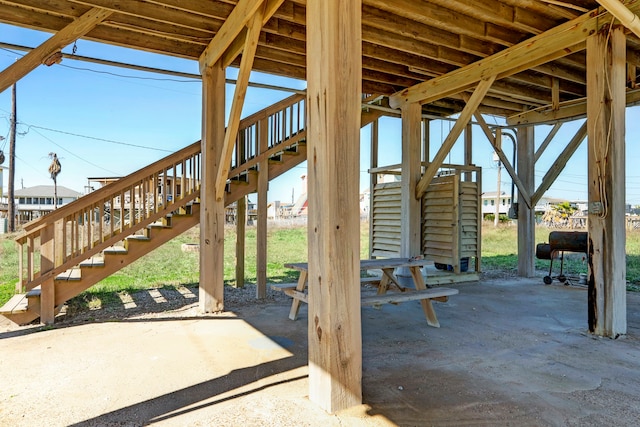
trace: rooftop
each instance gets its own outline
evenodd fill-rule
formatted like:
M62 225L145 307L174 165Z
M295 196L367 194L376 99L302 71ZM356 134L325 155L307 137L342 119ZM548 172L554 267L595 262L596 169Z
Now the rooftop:
M18 189L14 191L16 197L54 197L54 185L39 185L33 187ZM63 186L57 185L57 196L60 198L80 198L83 194Z

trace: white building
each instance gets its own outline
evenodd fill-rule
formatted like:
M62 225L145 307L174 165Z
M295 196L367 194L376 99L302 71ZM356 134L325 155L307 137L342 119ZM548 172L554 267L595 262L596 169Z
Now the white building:
M15 190L16 223L21 224L30 221L54 210L54 185L40 185L37 186ZM57 206L60 207L69 203L81 197L82 193L77 192L63 186L57 185Z
M486 192L482 194L482 216L484 217L489 214L495 215L496 211L496 201L498 200L499 204L498 210L500 215L508 215L511 204L511 195L505 192L501 192L499 199L496 197L498 193L494 192ZM550 209L551 206L567 201L562 199L547 197L542 197L535 207L535 213L543 213Z

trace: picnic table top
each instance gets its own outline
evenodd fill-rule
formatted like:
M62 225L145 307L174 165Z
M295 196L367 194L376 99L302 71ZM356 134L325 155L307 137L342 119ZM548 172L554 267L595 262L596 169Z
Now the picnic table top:
M375 269L379 269L403 267L422 267L431 261L423 259L405 258L387 258L385 259L366 259L360 260L360 270ZM284 263L285 267L301 271L308 271L308 263L304 263Z

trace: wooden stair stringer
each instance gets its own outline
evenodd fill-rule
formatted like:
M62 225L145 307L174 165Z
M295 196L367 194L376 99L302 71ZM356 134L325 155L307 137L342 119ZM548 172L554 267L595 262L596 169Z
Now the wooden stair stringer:
M298 152L294 155L290 155L282 156L283 160L273 162L269 160L268 167L269 179L270 181L302 163L307 160L307 150L305 142L298 145ZM225 200L225 205L227 206L235 202L241 198L256 191L259 171L250 174L247 182L230 186L230 191L226 193Z
M25 293L16 294L0 308L0 314L16 324L22 325L27 324L39 317L39 310L35 310L34 307L29 306L30 302Z
M153 227L147 240L135 239L128 241L126 252L112 253L114 254L104 253L104 266L94 266L80 267L82 272L79 280L55 280L55 306L62 304L101 280L111 275L193 227L199 223L200 217L198 205L193 205L191 215L173 215L170 227Z

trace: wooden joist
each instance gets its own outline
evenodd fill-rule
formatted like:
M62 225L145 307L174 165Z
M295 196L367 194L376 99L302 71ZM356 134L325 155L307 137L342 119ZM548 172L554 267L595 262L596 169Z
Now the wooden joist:
M240 0L225 21L207 47L202 53L199 60L201 74L205 68L214 64L219 60L243 29L254 17L256 13L263 5L263 0Z
M541 34L474 63L399 92L390 97L390 107L399 108L402 104L416 102L423 104L463 91L492 75L500 79L565 56L584 49L587 37L596 32L604 25L608 25L611 15L607 13L600 13L594 14L588 13L565 23L557 26ZM640 9L640 4L636 3L630 6L630 10L634 13Z
M111 11L99 8L93 8L76 19L75 20L39 46L28 53L6 69L0 75L0 93L26 75L41 64L54 53L58 52L72 42L87 33L111 15Z
M481 80L477 87L458 118L454 126L440 148L432 161L428 166L422 177L416 187L415 198L420 199L433 179L437 171L471 118L476 111L482 100L491 86L496 76L494 75Z
M263 10L259 8L258 9L248 24L248 28L244 45L244 49L228 122L221 151L221 160L217 171L215 185L215 196L217 201L223 201L225 194L225 188L231 165L231 159L240 123L240 118L245 98L254 57L260 32L263 14Z

